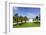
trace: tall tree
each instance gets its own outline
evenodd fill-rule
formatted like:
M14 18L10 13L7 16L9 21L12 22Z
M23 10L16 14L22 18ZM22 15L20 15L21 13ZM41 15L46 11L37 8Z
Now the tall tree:
M21 25L23 22L23 16L20 16Z
M38 18L40 17L36 16L36 20L38 21L39 19Z
M24 18L25 24L28 19L26 15Z
M13 23L15 23L16 19L15 21L15 16L13 16Z
M15 14L15 19L18 25L18 13Z

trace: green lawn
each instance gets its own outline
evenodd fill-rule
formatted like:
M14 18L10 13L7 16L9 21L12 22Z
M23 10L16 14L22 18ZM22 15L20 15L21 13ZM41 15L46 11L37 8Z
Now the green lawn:
M19 24L15 26L14 24L13 27L14 28L18 28L29 27L40 27L40 22L31 22L33 23L29 22L31 23L28 22L26 23L19 25L21 24Z

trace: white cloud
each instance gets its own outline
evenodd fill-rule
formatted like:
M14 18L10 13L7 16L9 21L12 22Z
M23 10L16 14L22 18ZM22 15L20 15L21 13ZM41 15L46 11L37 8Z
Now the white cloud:
M30 18L34 18L35 16L31 13L27 13L27 17Z

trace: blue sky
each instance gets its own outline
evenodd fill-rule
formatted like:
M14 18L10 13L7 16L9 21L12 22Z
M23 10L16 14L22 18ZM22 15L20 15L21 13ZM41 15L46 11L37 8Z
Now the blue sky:
M30 18L35 18L33 17L39 16L40 12L40 8L36 8L30 7L13 7L13 17L17 12L19 16L26 16Z

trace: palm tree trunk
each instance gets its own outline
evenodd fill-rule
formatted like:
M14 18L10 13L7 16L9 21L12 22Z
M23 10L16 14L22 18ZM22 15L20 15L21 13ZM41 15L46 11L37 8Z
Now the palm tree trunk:
M18 23L18 17L17 19L17 25Z
M21 19L21 24L23 24L23 23Z
M26 24L26 21L25 22Z

